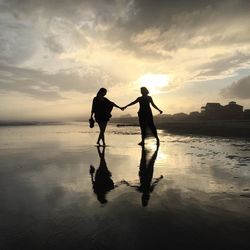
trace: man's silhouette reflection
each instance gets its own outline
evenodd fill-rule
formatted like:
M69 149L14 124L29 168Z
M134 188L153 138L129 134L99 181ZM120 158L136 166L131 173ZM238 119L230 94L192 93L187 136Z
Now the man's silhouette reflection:
M141 157L140 165L139 170L139 176L140 184L138 185L133 185L128 182L124 181L128 186L133 187L139 192L142 193L141 202L142 202L142 206L147 206L150 198L150 193L152 193L154 189L157 184L163 177L162 174L160 177L153 179L154 166L157 156L159 147L158 145L153 154L149 159L149 155L150 151L145 148L145 146L142 146Z
M108 169L105 159L105 147L102 148L102 152L100 147L96 147L100 158L100 162L99 166L97 170L95 170L94 166L90 165L90 172L93 189L93 190L97 197L98 201L102 204L103 204L107 203L106 194L110 191L119 186L122 183L116 184L115 185L112 179L112 174Z

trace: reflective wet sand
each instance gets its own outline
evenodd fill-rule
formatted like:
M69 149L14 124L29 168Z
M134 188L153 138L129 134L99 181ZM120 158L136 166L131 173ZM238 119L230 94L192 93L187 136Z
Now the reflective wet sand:
M160 130L161 146L157 149L153 139L149 139L144 149L137 145L140 139L139 130L135 127L116 127L110 124L107 134L107 145L105 150L94 146L97 135L97 129L90 130L86 124L75 123L70 125L49 126L1 127L0 133L0 249L183 249L189 247L193 249L249 249L250 245L249 235L250 229L250 141L209 137L169 135Z

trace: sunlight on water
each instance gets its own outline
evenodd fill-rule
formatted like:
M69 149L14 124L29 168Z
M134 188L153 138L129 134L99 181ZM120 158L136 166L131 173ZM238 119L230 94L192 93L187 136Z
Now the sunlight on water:
M35 223L44 223L48 235L52 234L48 228L56 221L54 227L65 234L72 235L72 231L68 231L68 225L77 226L81 232L81 237L88 238L89 233L95 232L97 238L101 236L96 228L105 228L106 223L110 223L111 228L102 230L113 235L123 222L128 227L132 226L134 221L139 220L138 229L144 227L146 223L158 223L162 226L163 221L168 221L171 216L176 219L171 226L178 229L180 225L186 229L195 225L203 220L208 224L219 220L223 223L234 221L236 231L225 226L229 233L236 233L237 237L241 237L237 228L237 224L249 226L250 220L249 212L250 204L250 142L245 140L210 137L171 135L159 130L161 143L158 149L153 138L148 139L144 149L137 145L140 140L140 132L138 127L118 127L109 124L106 137L108 145L104 151L94 146L98 135L98 128L89 129L87 124L79 123L66 124L68 125L52 126L0 127L0 191L0 203L4 205L0 210L3 221L0 230L14 234L15 218L18 214L18 222L24 224L20 228L25 236L29 235L25 225L31 225ZM155 222L152 222L146 211L154 214ZM111 215L120 220L113 219L111 223L106 221ZM35 233L39 234L40 228L35 228ZM156 219L159 214L161 220ZM91 224L90 229L86 226Z

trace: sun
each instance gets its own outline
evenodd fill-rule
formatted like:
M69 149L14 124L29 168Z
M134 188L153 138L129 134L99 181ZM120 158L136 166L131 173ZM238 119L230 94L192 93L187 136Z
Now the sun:
M140 87L144 86L148 88L151 93L159 93L161 88L168 85L170 81L170 76L166 74L153 74L149 73L149 74L142 75L137 81Z

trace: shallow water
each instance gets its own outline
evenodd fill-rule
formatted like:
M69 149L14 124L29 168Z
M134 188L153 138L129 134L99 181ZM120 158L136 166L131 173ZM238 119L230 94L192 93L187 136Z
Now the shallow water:
M118 127L109 125L106 137L108 146L104 151L94 146L98 134L97 128L89 129L87 124L74 123L65 125L0 127L0 249L181 249L189 247L193 249L249 249L250 211L250 141L215 137L172 135L159 130L161 144L158 150L153 139L149 139L144 149L137 145L140 136L138 127ZM92 166L92 180L89 166Z

